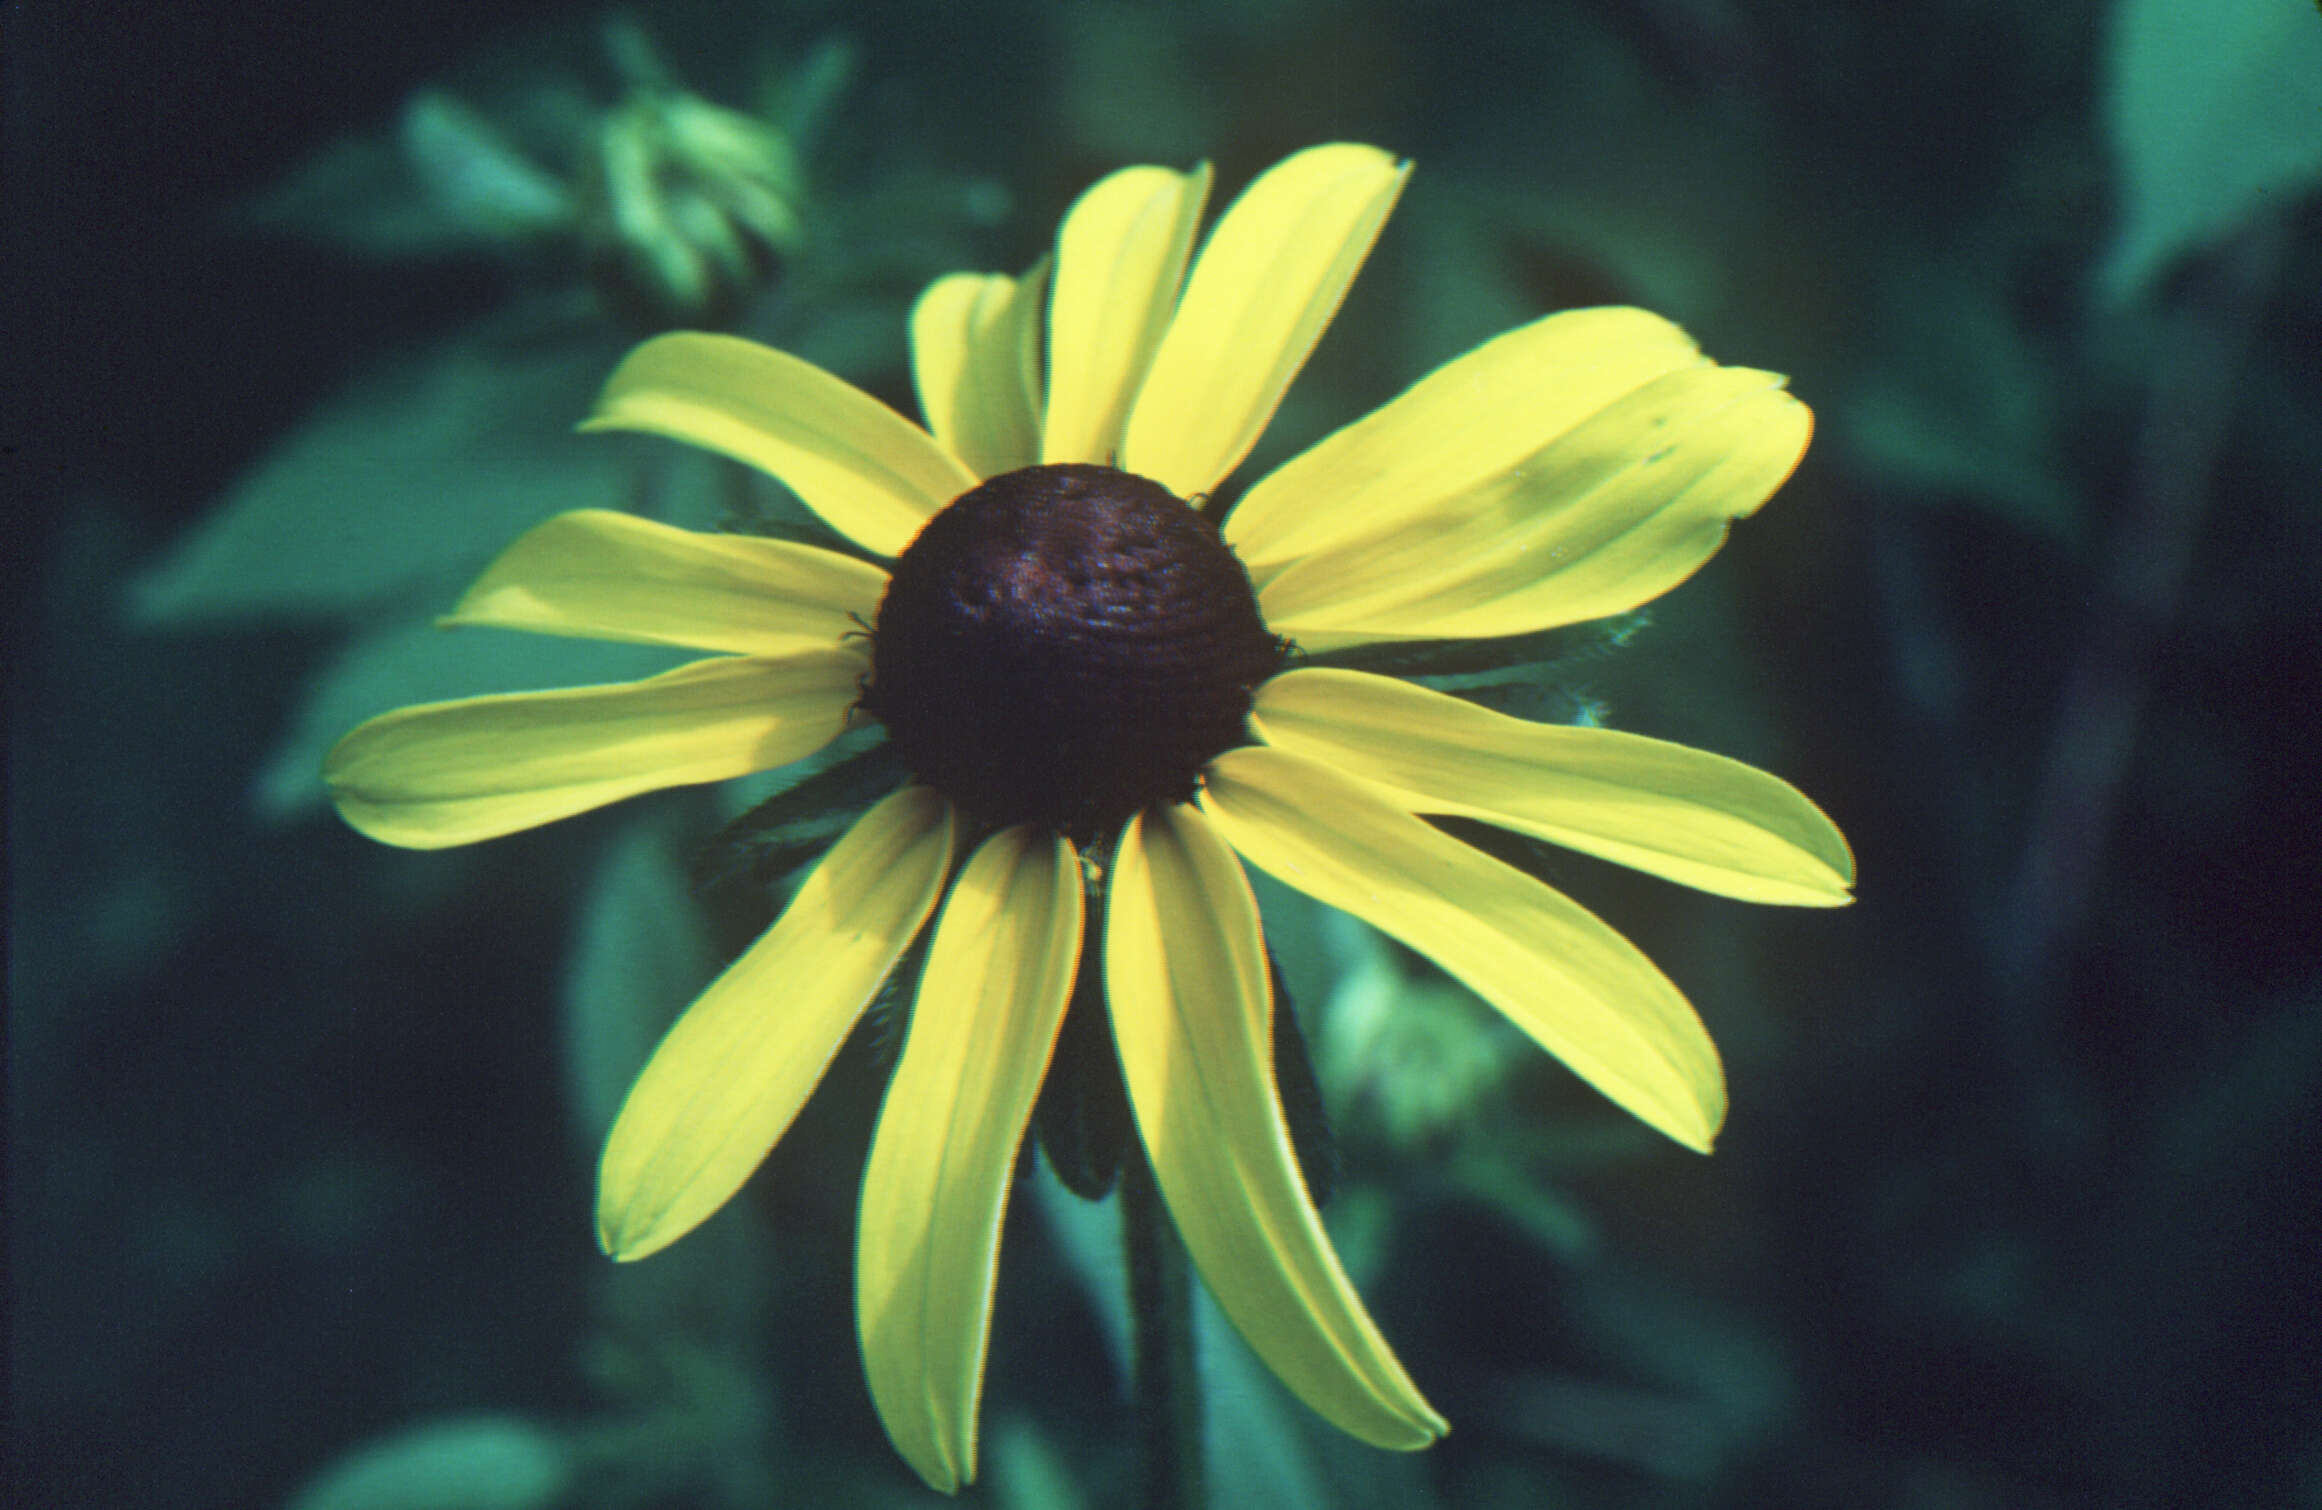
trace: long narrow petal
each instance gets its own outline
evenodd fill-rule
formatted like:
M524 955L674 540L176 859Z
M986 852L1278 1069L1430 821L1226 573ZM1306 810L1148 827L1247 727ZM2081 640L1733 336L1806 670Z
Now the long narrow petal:
M913 370L920 403L935 437L973 472L982 478L1028 466L1039 460L1038 341L1047 276L1044 263L1020 280L1002 275L952 274L933 282L915 303L910 322Z
M1341 143L1307 149L1279 163L1253 182L1228 210L1205 243L1129 416L1119 464L1188 498L1209 492L1247 454L1337 309L1400 191L1408 169L1377 147Z
M926 787L907 786L870 809L818 864L773 926L709 986L668 1031L623 1103L601 1158L597 1223L601 1247L617 1260L641 1259L683 1236L732 1197L784 1133L882 982L934 908L954 849L956 822L948 803Z
M635 349L614 371L583 430L635 430L672 437L732 457L781 479L830 526L877 555L897 556L933 514L977 480L930 435L869 395L808 362L744 339L684 331L654 338Z
M1225 522L1225 537L1260 583L1301 555L1362 540L1408 516L1428 517L1519 467L1543 446L1649 381L1672 371L1708 364L1687 334L1666 319L1636 308L1608 307L1566 311L1512 330L1450 361L1368 416L1334 433L1252 485Z
M1624 612L1677 586L1717 550L1732 520L1755 511L1794 469L1811 433L1811 416L1772 373L1708 366L1675 371L1640 388L1476 491L1400 515L1379 514L1365 537L1318 550L1289 564L1263 584L1258 598L1270 626L1316 651L1371 640L1490 637L1528 632Z
M1469 816L1705 890L1754 902L1812 906L1839 906L1851 901L1853 858L1838 828L1796 788L1752 766L1690 747L1618 731L1530 722L1400 680L1350 671L1310 668L1279 675L1260 688L1250 722L1264 742L1377 784L1410 812Z
M1153 808L1132 821L1121 839L1109 887L1104 959L1107 995L1130 1101L1162 1195L1209 1290L1255 1352L1308 1405L1346 1432L1380 1447L1424 1447L1447 1429L1402 1370L1343 1272L1298 1170L1273 1073L1271 999L1257 909L1240 865L1198 809Z
M1634 946L1578 905L1543 884L1397 809L1354 779L1284 751L1254 746L1227 752L1211 763L1200 803L1243 857L1285 883L1367 922L1433 960L1620 1106L1681 1143L1706 1152L1724 1116L1725 1090L1716 1049L1683 995Z
M586 508L558 515L524 533L494 561L441 622L763 656L783 656L833 646L877 615L887 574L867 562L816 547L750 536L689 531L624 513Z
M1149 165L1115 172L1086 191L1069 211L1059 231L1056 280L1049 325L1050 380L1040 460L1111 464L1119 452L1125 416L1178 299L1186 263L1212 179L1206 162L1187 174Z
M856 1274L861 1345L874 1402L896 1447L931 1486L949 1493L975 1476L978 1408L1003 1218L1015 1163L1076 976L1084 910L1077 858L1067 840L1019 826L985 841L953 886L930 946L902 1057L888 1088L863 1183Z
M854 647L839 647L778 659L737 657L700 661L633 683L482 697L408 707L370 720L344 736L326 757L323 777L347 823L378 841L422 850L465 844L544 824L647 791L730 778L788 764L840 735L868 662Z

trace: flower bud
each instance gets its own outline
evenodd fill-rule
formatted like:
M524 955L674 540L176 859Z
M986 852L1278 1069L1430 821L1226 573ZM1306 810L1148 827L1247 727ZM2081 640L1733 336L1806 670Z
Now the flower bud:
M681 90L641 90L608 116L599 134L584 231L591 274L612 308L646 328L730 326L803 241L803 183L793 148L782 132Z

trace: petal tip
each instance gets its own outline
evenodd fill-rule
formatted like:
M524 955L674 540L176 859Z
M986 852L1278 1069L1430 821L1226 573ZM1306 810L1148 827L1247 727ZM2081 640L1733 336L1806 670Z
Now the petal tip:
M1713 1105L1701 1108L1702 1115L1697 1119L1688 1119L1682 1123L1661 1123L1661 1130L1681 1145L1698 1154L1709 1156L1715 1153L1715 1143L1723 1128L1727 1107L1721 1090Z
M596 1237L600 1251L615 1262L628 1263L647 1257L669 1245L678 1233L656 1233L651 1223L640 1220L633 1203L616 1203L601 1199L596 1216Z

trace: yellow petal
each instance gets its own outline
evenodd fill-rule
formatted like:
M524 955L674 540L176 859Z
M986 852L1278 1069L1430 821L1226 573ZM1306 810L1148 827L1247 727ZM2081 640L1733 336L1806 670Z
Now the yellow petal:
M810 363L744 339L682 331L654 338L635 349L613 373L583 430L635 430L672 437L731 457L778 477L829 525L872 552L889 557L899 554L930 516L977 481L934 438L871 396Z
M1753 766L1685 746L1613 730L1534 723L1399 680L1349 671L1309 668L1275 677L1260 689L1250 723L1263 741L1376 784L1408 811L1471 817L1716 893L1763 903L1833 907L1851 901L1853 859L1838 828L1798 790Z
M1112 464L1120 448L1123 422L1178 298L1184 270L1212 178L1206 162L1188 174L1151 166L1116 171L1085 192L1068 213L1059 231L1055 293L1050 310L1050 382L1041 452L1042 461Z
M1123 832L1109 885L1104 953L1106 988L1122 1067L1140 1133L1164 1199L1207 1288L1259 1357L1305 1402L1339 1428L1375 1446L1402 1449L1423 1447L1447 1430L1398 1364L1343 1272L1297 1168L1273 1071L1271 997L1256 906L1240 866L1199 810L1177 806L1148 809Z
M1805 407L1781 389L1781 377L1748 369L1707 366L1678 370L1645 385L1476 490L1406 511L1376 510L1364 534L1317 550L1281 568L1259 590L1268 625L1315 651L1373 640L1490 637L1529 632L1628 610L1677 586L1717 550L1732 520L1754 511L1788 476L1805 449L1812 422Z
M920 403L934 436L974 473L985 478L1034 464L1039 458L1038 339L1046 275L1044 264L1020 280L1001 275L953 274L931 283L916 303L910 321L913 370Z
M1426 956L1510 1018L1519 1028L1626 1110L1688 1147L1706 1151L1726 1111L1723 1077L1715 1047L1682 994L1634 946L1578 905L1534 879L1407 814L1350 777L1281 750L1250 746L1221 755L1209 767L1201 803L1242 857L1294 888L1361 919Z
M718 1209L749 1177L790 1124L889 971L933 910L952 856L956 825L949 804L926 787L907 786L870 809L814 868L776 923L710 985L669 1030L631 1089L608 1137L599 1172L598 1233L603 1250L620 1261L645 1257L678 1239Z
M537 826L650 790L726 779L784 765L819 749L842 732L868 661L851 645L776 659L735 657L696 662L639 682L466 699L404 708L363 723L340 740L325 759L324 778L343 819L379 842L424 849L465 844Z
M1544 445L1645 383L1674 370L1707 364L1688 335L1667 320L1637 308L1612 307L1565 311L1504 334L1440 367L1386 405L1331 435L1255 483L1233 509L1223 533L1260 584L1301 555L1361 540L1407 516L1428 517L1519 467Z
M1119 465L1155 480L1183 498L1208 493L1247 454L1336 310L1399 193L1408 169L1375 147L1333 143L1299 152L1258 177L1231 206L1206 241L1129 416Z
M833 646L876 616L888 577L878 567L829 550L757 537L689 531L624 513L586 508L557 516L529 530L502 553L440 622L777 657Z
M1003 1218L1020 1145L1072 990L1081 942L1083 906L1077 856L1063 838L1018 826L983 843L953 886L930 947L901 1059L886 1094L863 1184L858 1236L857 1313L866 1372L875 1404L896 1447L930 1485L947 1494L975 1476L978 1407Z

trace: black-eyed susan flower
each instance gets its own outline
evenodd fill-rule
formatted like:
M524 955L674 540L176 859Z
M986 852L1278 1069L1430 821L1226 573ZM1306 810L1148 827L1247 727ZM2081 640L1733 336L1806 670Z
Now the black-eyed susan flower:
M1094 950L1135 1130L1167 1208L1208 1288L1254 1350L1310 1407L1365 1442L1415 1449L1443 1432L1343 1274L1299 1171L1274 1075L1270 969L1245 864L1369 923L1438 963L1621 1106L1690 1148L1707 1149L1726 1108L1718 1054L1686 999L1633 945L1557 891L1426 821L1475 819L1747 901L1830 906L1847 900L1853 865L1837 829L1791 786L1733 760L1624 732L1530 723L1415 684L1301 658L1370 644L1519 635L1628 610L1685 580L1794 468L1811 422L1775 375L1711 363L1676 326L1633 308L1565 312L1498 337L1253 484L1220 526L1197 507L1247 454L1337 306L1398 194L1407 169L1375 148L1337 143L1296 154L1254 181L1191 256L1210 174L1137 166L1097 183L1063 221L1050 272L940 279L912 313L913 364L927 429L807 362L733 338L675 334L642 345L616 370L588 427L659 432L771 472L862 555L580 511L521 537L455 607L453 622L695 647L710 656L638 683L475 699L396 711L348 734L326 771L341 813L372 837L417 848L481 841L655 789L745 775L809 756L865 715L882 724L910 779L867 810L807 875L780 916L675 1023L634 1085L603 1153L598 1229L609 1254L635 1260L677 1239L731 1198L780 1137L889 973L933 924L861 1190L857 1322L874 1401L897 1448L934 1486L973 1477L979 1392L1006 1192L1087 949Z

